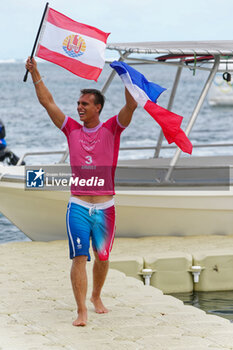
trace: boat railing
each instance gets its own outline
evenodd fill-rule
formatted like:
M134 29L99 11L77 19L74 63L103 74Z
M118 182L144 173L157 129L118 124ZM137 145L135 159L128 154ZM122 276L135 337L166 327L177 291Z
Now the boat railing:
M193 148L201 148L218 147L224 147L233 146L233 143L216 143L212 144L193 144ZM120 148L120 151L133 150L156 150L157 147L155 146L145 146L141 147L124 147ZM176 149L177 147L172 145L168 145L166 146L162 146L161 149ZM156 158L155 156L154 158Z
M22 155L19 159L16 165L18 166L22 165L22 163L25 159L26 157L30 156L47 155L51 155L62 154L62 157L58 163L62 163L65 162L66 158L67 158L69 153L68 154L67 150L62 150L60 151L49 151L31 152L27 152Z
M62 154L61 158L58 162L58 164L62 164L65 163L69 155L69 151L70 150L66 149L65 150L55 151L49 151L31 152L27 152L21 156L16 165L18 166L22 165L22 163L25 159L26 157L30 156L47 155L51 155ZM212 143L210 144L193 144L193 148L207 148L212 147L210 148L219 147L233 147L233 143ZM135 147L131 146L133 147L122 147L121 146L120 151L124 151L143 150L152 150L156 151L156 146L145 146ZM177 147L173 145L165 145L167 146L162 146L161 149L176 149Z

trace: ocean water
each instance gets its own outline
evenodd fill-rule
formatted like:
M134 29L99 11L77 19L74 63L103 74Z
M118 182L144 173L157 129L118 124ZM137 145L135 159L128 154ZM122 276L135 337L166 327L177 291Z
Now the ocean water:
M233 291L222 291L220 292L201 292L181 293L177 293L173 294L174 297L179 299L184 302L185 305L191 305L200 309L208 313L209 314L219 316L228 319L233 324L233 309L232 305L233 295Z
M0 61L0 117L6 126L6 140L10 149L19 156L29 151L62 150L66 148L66 140L64 136L52 123L44 110L37 101L30 75L27 82L23 83L23 77L25 72L24 63L9 60L8 63ZM106 65L97 83L79 78L67 71L55 65L48 63L39 63L39 69L47 86L52 93L55 101L65 114L77 119L77 102L81 88L93 87L98 89L102 87L106 78L112 69ZM233 139L233 125L232 121L233 113L232 107L211 107L206 100L191 133L190 138L193 144L202 143L231 143ZM188 69L183 69L181 80L172 111L185 117L181 128L185 129L209 72L196 71L195 75ZM155 122L140 106L136 111L131 124L121 136L121 147L142 146L155 146L160 130L159 126ZM134 67L144 74L150 80L168 89L160 97L158 103L166 108L176 71L173 67L156 66L140 66ZM202 308L215 314L220 308L217 303L218 299L228 303L221 312L223 317L232 318L233 313L231 307L232 294L213 296L206 294L201 299L195 295L186 295L182 297L185 302L197 305L197 299ZM106 94L106 103L101 116L102 121L118 113L124 104L124 89L119 77L115 78ZM29 240L26 236L6 218L0 213L0 244L16 241ZM233 151L232 147L224 148L214 148L194 149L193 155L217 155L226 154L231 155ZM147 158L153 156L153 151L123 151L119 154L120 159L132 158ZM52 156L27 157L27 164L43 163L60 159ZM163 150L160 155L164 157L173 155L174 150ZM214 307L207 306L209 299L213 301ZM202 300L207 300L204 307Z

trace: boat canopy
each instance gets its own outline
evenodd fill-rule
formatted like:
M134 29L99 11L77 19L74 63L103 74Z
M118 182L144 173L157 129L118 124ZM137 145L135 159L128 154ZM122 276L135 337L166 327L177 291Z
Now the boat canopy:
M126 53L157 54L188 55L192 54L197 55L210 55L217 56L215 55L228 56L233 56L233 40L219 40L217 41L173 41L143 42L115 43L111 43L107 45L107 49L112 50L123 51Z
M233 61L233 41L227 40L218 40L216 41L174 41L152 42L111 43L107 44L107 49L117 51L119 54L119 61L126 61L129 65L138 64L158 64L173 65L177 67L177 71L171 92L167 108L168 110L172 110L174 100L181 73L182 68L189 68L195 73L195 69L208 70L209 74L196 105L191 116L185 131L186 135L188 136L192 129L216 73L220 70L219 63L226 63L226 72L228 64ZM172 172L177 163L181 153L181 149L177 149L170 163L170 167L165 178L165 181L169 181ZM113 70L107 79L101 91L105 93L112 81L115 75L115 71ZM156 159L159 155L163 139L163 134L161 130L158 140L154 156ZM155 55L155 57L144 58L146 54L150 54ZM207 67L203 67L203 62L207 62Z

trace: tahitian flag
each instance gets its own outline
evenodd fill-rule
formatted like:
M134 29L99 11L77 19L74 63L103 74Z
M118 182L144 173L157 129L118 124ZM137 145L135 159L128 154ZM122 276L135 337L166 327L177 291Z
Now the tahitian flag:
M94 27L77 22L51 8L48 8L44 21L36 53L36 56L56 64L83 78L97 81L98 78L103 68L105 61L104 55L107 39L110 33L106 33Z
M192 152L192 145L190 141L184 132L180 127L183 119L184 118L165 109L156 104L158 98L161 94L166 89L152 82L150 82L139 72L130 66L123 62L115 61L109 65L118 73L125 86L138 104L142 106L153 118L161 127L165 137L169 144L173 142L184 152L191 154Z

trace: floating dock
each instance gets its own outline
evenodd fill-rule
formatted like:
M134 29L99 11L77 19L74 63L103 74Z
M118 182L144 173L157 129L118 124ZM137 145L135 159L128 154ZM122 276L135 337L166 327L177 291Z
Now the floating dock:
M228 320L212 315L208 315L203 311L190 306L186 306L178 299L163 294L161 290L150 286L146 286L138 279L130 277L119 271L110 269L102 294L105 305L111 310L108 314L96 314L89 299L91 291L92 263L87 263L89 280L88 297L88 323L86 327L72 327L72 322L76 317L76 307L70 283L69 272L71 263L68 257L68 245L66 241L57 241L48 243L30 242L0 244L0 350L7 350L117 350L121 349L134 350L149 349L164 350L206 350L233 349L233 326ZM129 246L127 241L116 239L112 259L120 259L119 251L124 247L128 254L136 252L136 241ZM158 239L156 250L166 244ZM178 248L172 239L170 247ZM137 250L142 248L139 243Z
M110 266L131 276L143 281L143 269L151 269L152 272L150 280L150 284L155 287L160 289L165 293L174 293L198 291L224 291L233 290L233 236L210 235L202 236L172 237L164 237L128 238L118 238L117 243L113 247Z

